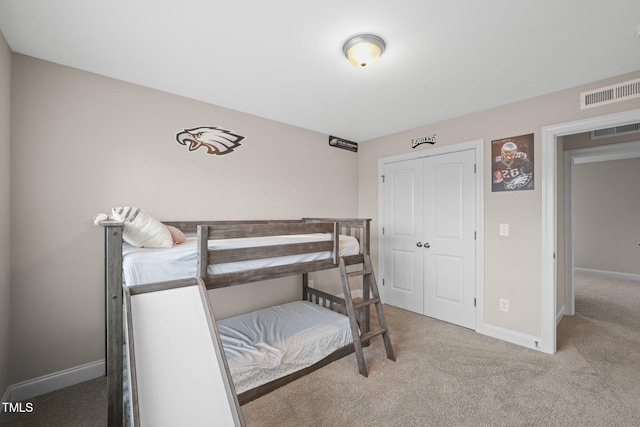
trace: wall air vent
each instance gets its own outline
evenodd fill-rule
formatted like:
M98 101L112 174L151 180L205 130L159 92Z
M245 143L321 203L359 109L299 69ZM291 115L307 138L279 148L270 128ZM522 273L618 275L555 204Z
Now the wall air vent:
M629 134L636 133L640 133L640 123L632 123L634 124L623 125L609 128L601 129L596 130L591 132L591 139L597 139L610 137Z
M629 81L581 93L580 97L581 109L586 109L618 102L640 97L640 79L635 79Z

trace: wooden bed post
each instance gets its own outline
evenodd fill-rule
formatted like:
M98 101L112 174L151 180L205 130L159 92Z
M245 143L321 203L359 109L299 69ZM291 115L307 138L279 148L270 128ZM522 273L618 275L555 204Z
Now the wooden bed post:
M371 219L363 219L363 231L361 246L361 251L364 257L370 256L370 225ZM364 309L363 329L365 333L370 331L370 307L366 306ZM371 289L369 283L366 279L362 281L363 299L364 301L370 300L371 296ZM364 339L363 344L365 346L369 346L369 341Z
M123 411L123 350L122 346L124 341L123 332L123 300L122 277L122 223L114 221L106 221L102 224L105 228L105 247L106 267L105 276L106 304L105 311L106 319L105 323L106 331L106 367L108 398L108 427L122 426L124 422Z
M308 290L307 290L309 282L308 275L308 273L303 273L302 276L302 300L307 300L307 294Z
M363 240L365 240L364 244L362 245L364 246L363 251L364 254L370 254L370 225L371 219L364 219L364 235Z
M207 270L209 262L208 245L209 227L206 225L198 225L197 228L198 243L199 247L198 249L197 272L198 276L204 280L206 280L207 274Z

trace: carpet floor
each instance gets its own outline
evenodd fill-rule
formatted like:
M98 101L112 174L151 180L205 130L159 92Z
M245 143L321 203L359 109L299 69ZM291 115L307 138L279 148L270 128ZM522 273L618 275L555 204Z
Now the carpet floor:
M386 359L383 343L377 337L365 351L369 374L368 379L359 375L353 354L241 407L247 427L292 426L511 426L640 426L640 282L579 274L576 282L576 316L565 316L558 327L557 355L549 355L481 335L469 330L385 305L385 312L397 359L396 363ZM35 411L27 414L5 414L0 426L106 426L106 382L104 378L94 380L31 399Z

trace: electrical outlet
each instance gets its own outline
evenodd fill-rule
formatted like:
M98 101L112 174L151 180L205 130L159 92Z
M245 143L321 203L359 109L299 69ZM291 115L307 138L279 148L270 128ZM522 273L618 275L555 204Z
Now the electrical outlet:
M500 311L507 312L509 312L509 300L507 299L502 299L502 297L499 301L499 307Z

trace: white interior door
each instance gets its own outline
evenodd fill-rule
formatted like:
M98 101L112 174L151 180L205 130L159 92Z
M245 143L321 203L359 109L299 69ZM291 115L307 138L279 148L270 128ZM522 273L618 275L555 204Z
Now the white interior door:
M469 328L475 329L475 178L474 165L475 153L470 150L425 158L424 175L425 204L424 209L424 314L445 321Z
M471 150L457 152L384 164L384 269L383 296L386 303L475 330L475 202L475 152Z
M423 314L423 305L424 301L422 281L424 260L422 248L416 245L423 234L422 208L423 204L423 158L386 164L384 168L384 237L385 241L383 294L384 302L404 309Z

